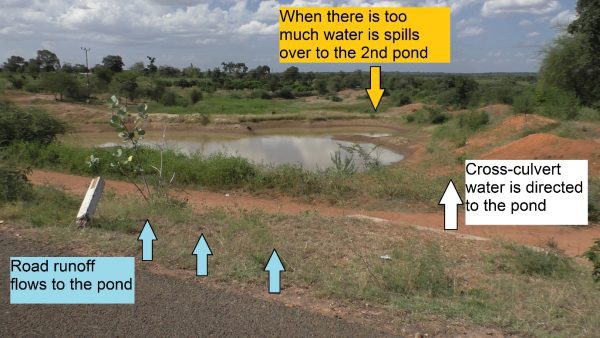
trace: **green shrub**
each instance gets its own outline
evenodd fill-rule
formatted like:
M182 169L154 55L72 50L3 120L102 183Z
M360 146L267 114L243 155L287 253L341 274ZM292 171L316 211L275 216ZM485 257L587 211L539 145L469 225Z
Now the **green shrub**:
M593 265L593 271L592 276L595 282L600 282L600 239L595 241L595 243L589 250L584 253L584 257L586 257Z
M508 252L491 257L490 261L495 269L499 271L531 276L563 278L575 271L571 260L559 253L548 251L541 251L523 246L510 244L505 246Z
M178 97L176 93L172 90L165 90L165 91L162 95L159 101L162 104L166 106L173 106L177 105L177 101Z
M513 112L517 114L531 114L535 112L535 96L531 92L527 92L519 95L514 98L513 107Z
M577 97L573 93L562 90L555 87L546 87L539 88L538 95L538 100L540 103L540 108L538 112L543 115L555 118L564 119L574 119L577 115L579 111L579 106Z
M403 106L412 103L411 97L404 93L394 93L392 96L392 100L396 106Z
M411 123L414 122L421 124L425 123L438 124L442 124L446 122L449 118L448 114L444 113L441 109L431 107L427 107L424 109L420 109L406 116L406 120Z
M28 181L25 170L18 169L4 165L0 165L0 203L19 200L25 200L31 198L31 185Z
M203 99L203 96L202 91L201 91L197 89L192 89L192 90L190 93L190 100L193 105Z
M579 111L578 115L578 119L582 120L593 121L600 121L600 112L599 110L587 107L582 107Z
M458 124L461 129L465 128L471 131L475 131L488 124L489 122L489 113L482 111L469 111L469 112L459 115L458 120Z
M408 295L422 295L432 297L436 297L450 294L453 289L453 279L448 276L445 270L446 266L446 260L438 244L436 243L429 243L417 250L414 244L406 244L405 249L396 249L392 252L391 259L376 267L375 274L381 278L383 289L390 292Z
M13 88L19 90L23 88L26 83L25 79L22 77L16 77L12 75L7 78L7 79Z
M276 97L284 99L294 99L295 97L291 90L287 88L283 88L281 89L276 91L275 94Z
M256 89L251 92L249 96L251 98L257 98L267 100L273 99L272 98L268 91L261 89Z
M66 131L66 127L64 123L56 119L44 111L37 109L23 109L6 102L0 102L0 147L16 141L37 142L47 144L55 140L57 135L62 134Z

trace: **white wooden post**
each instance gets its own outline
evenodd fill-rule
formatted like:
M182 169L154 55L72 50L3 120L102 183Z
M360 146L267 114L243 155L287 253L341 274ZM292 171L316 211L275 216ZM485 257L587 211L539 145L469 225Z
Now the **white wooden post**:
M77 215L77 219L76 221L79 227L85 227L92 217L95 212L103 191L105 183L101 177L96 177L98 178L93 179L87 191Z

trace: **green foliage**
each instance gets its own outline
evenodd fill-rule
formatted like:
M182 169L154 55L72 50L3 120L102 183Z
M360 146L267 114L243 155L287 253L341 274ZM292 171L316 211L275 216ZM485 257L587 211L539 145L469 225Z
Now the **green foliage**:
M488 113L484 111L479 111L471 110L471 111L458 115L458 124L461 129L465 128L471 131L475 131L488 124L490 119Z
M162 104L166 106L173 106L177 105L178 97L178 95L172 90L168 89L166 90L165 90L161 97L159 101Z
M596 240L594 245L587 250L584 254L584 257L588 259L593 265L594 270L593 271L592 276L595 282L600 282L600 240Z
M393 103L397 106L403 106L412 103L412 101L410 97L405 93L396 93L392 94L392 99Z
M47 144L55 140L58 134L62 134L66 131L66 127L64 123L51 116L43 110L35 109L22 109L10 103L0 101L0 147L4 146L13 142L17 141L38 142L43 144Z
M539 108L537 110L540 114L551 117L561 119L565 119L567 120L576 118L579 111L579 104L576 96L571 92L563 90L557 87L539 86L537 95L538 95Z
M581 107L577 115L578 120L595 121L600 121L600 111L597 109L595 109L587 107Z
M490 257L490 262L494 268L499 271L530 276L535 276L547 278L563 278L567 277L574 272L573 262L568 258L559 253L548 251L535 250L524 246L510 244L505 246L507 252Z
M415 122L421 124L425 123L436 124L442 124L446 122L449 118L448 114L447 114L438 108L432 107L426 107L426 108L418 110L410 114L406 115L406 121L410 123Z
M0 203L22 200L26 200L31 198L31 185L28 181L26 174L27 174L27 170L20 169L10 166L3 162L0 166Z
M102 63L104 67L105 67L114 73L122 72L124 64L121 56L115 55L108 55L103 58Z
M514 98L513 107L513 112L517 114L531 114L535 112L535 97L533 93L528 91L522 93Z
M382 286L385 291L407 295L421 295L431 297L437 297L451 294L453 290L453 280L446 272L446 260L441 251L439 244L432 243L418 249L412 244L407 243L402 249L394 249L391 256L391 260L384 262L376 267L374 271L375 275L381 279Z
M350 175L355 174L357 170L356 166L354 162L353 154L345 155L340 148L331 155L331 160L334 165L336 171L343 175Z
M447 89L439 94L438 103L445 106L455 106L461 108L465 108L470 104L471 100L478 88L478 83L473 78L465 76L452 76L446 79L445 84Z
M202 100L203 96L202 91L201 91L197 89L192 89L192 90L190 93L190 100L192 104L195 104L201 100Z
M60 71L56 72L44 73L41 79L40 85L43 90L49 91L57 95L59 100L63 100L64 96L74 99L80 99L86 96L85 90L75 75Z
M23 88L26 83L26 81L24 77L22 76L17 76L11 75L7 77L8 82L10 83L13 88L18 90Z

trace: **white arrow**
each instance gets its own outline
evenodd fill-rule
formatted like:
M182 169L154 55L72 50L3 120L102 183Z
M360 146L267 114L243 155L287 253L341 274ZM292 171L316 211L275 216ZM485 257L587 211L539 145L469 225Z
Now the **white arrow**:
M458 230L458 205L462 205L463 202L452 180L451 179L445 191L438 204L445 206L444 221L444 230Z

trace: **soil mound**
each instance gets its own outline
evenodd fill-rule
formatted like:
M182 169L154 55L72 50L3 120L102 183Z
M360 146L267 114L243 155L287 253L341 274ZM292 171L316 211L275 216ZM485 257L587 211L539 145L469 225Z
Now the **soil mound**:
M589 168L592 173L600 173L600 142L592 140L576 140L564 138L555 135L542 133L540 134L533 134L503 146L496 148L480 157L482 159L574 159L589 160Z

